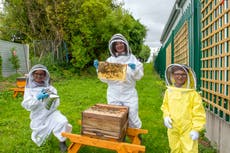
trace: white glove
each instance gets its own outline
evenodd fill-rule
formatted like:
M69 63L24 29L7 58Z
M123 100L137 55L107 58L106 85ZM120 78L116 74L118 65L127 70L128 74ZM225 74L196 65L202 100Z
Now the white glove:
M172 121L170 117L165 117L164 120L164 125L168 128L172 128Z
M199 137L199 133L196 131L193 130L190 132L190 136L192 140L197 140Z

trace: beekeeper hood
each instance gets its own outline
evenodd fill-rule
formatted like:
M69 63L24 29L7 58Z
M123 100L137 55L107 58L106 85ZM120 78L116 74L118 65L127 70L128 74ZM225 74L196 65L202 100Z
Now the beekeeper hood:
M26 85L27 88L33 88L37 86L37 87L41 86L45 87L49 86L50 76L49 71L48 73L47 67L41 64L36 64L38 65L34 65L31 69L28 75L28 77ZM38 70L42 70L45 71L46 74L44 80L43 84L40 84L34 81L33 73Z
M196 89L196 77L194 72L189 66L181 64L173 64L169 65L166 69L165 74L165 78L167 86L176 86L174 85L175 81L173 75L173 73L177 70L183 70L187 75L187 80L185 84L184 83L183 88L192 89Z
M111 55L115 57L123 55L121 56L129 56L131 52L131 50L129 46L128 42L125 37L121 34L117 34L113 35L109 42L109 50ZM123 42L125 45L125 50L124 54L118 55L115 49L115 46L116 42Z

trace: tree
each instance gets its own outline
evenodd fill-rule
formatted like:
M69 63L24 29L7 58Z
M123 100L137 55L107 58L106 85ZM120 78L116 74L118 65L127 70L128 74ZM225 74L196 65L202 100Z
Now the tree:
M116 33L122 33L128 40L132 49L134 54L138 55L141 50L144 38L146 34L146 29L139 21L134 19L130 13L122 8L122 4L117 4L113 3L113 0L72 0L65 1L65 0L54 1L38 0L5 0L4 5L5 11L0 19L2 25L0 28L0 38L6 40L10 40L13 35L23 35L23 42L29 43L33 47L33 41L38 40L45 40L52 41L54 46L53 47L56 54L64 41L67 45L72 57L71 64L77 69L83 70L92 64L93 59L97 58L103 60L108 56L108 42L111 36ZM42 49L39 55L43 55Z
M148 59L150 55L151 49L150 50L149 46L145 45L142 45L142 49L139 55L139 57L143 60L141 61L146 62Z

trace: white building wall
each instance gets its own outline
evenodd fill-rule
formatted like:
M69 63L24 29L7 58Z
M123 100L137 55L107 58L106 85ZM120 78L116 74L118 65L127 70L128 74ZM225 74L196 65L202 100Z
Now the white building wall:
M205 136L211 141L213 147L214 146L218 151L218 153L229 153L230 151L230 135L229 137L230 129L230 124L225 121L222 119L221 119L212 113L211 113L208 111L206 111L206 132Z
M150 63L154 61L154 57L156 57L157 56L160 49L160 47L156 47L154 48L149 48L151 49L149 58L148 59L146 63Z

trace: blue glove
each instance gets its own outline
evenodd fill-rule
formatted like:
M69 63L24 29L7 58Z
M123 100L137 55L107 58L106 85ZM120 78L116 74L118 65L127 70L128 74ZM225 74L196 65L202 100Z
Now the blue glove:
M41 100L42 98L42 100L48 97L50 95L42 90L41 92L37 94L36 98L39 100Z
M94 59L94 64L93 64L96 69L98 69L99 63L97 59L95 61Z
M128 66L133 70L135 70L136 66L134 63L129 63Z

